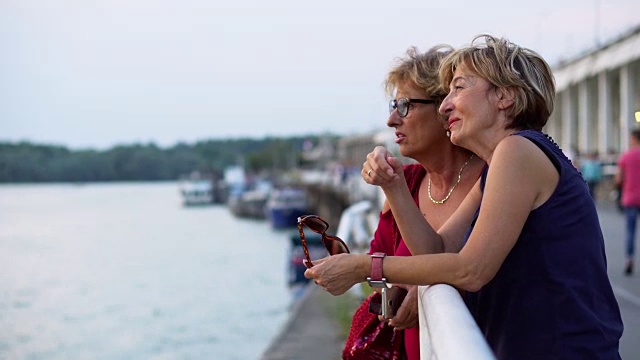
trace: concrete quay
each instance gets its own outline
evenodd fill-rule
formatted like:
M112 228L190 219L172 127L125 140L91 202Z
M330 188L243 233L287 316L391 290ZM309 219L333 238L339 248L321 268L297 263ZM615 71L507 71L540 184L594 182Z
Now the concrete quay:
M311 282L292 310L289 320L264 354L262 360L308 359L313 360L339 359L344 343L337 325L334 321L329 309L331 304L338 299L323 291ZM609 276L620 307L625 328L620 345L620 352L622 359L640 359L640 267L636 265L636 273L629 277L623 274L624 261L625 223L623 215L611 201L598 201L597 205L602 229L604 234ZM640 260L637 256L636 263L640 265Z
M260 360L336 360L340 359L345 340L341 338L339 326L332 315L331 309L337 298L326 292L311 282L306 287L303 294L291 310L290 318L262 356Z
M607 201L597 202L601 226L604 234L609 277L620 308L624 325L624 330L620 345L620 354L623 359L640 359L640 270L637 265L635 272L632 276L625 276L623 272L625 257L625 221L623 213L619 212L614 203ZM636 254L636 265L640 259Z

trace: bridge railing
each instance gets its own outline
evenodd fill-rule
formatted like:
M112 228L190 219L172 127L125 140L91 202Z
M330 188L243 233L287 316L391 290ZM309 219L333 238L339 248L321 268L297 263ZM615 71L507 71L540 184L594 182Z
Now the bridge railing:
M445 359L450 360L464 360L468 359L479 360L496 359L457 290L447 284L438 284L429 286L419 286L419 306L420 348L421 360Z

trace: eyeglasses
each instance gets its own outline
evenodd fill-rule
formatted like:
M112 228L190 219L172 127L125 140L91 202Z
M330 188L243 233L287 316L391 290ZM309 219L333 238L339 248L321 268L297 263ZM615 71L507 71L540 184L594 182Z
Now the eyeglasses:
M392 113L396 108L399 116L403 118L407 116L409 110L410 104L414 103L429 104L436 103L436 101L432 99L411 99L404 97L390 100L389 105L389 112Z
M326 232L329 227L328 223L317 215L307 215L298 218L297 225L307 263L306 264L307 268L311 268L313 265L310 257L305 235L303 229L303 225L307 226L308 228L322 236L322 242L330 255L334 255L344 253L349 253L349 249L342 239L336 236L326 234Z

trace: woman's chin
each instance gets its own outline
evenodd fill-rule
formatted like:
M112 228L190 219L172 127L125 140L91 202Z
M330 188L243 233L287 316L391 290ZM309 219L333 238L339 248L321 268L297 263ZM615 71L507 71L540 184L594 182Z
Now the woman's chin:
M455 145L459 145L459 138L456 133L454 133L452 132L449 138L450 138L451 143L453 143Z
M400 146L399 151L400 154L405 157L411 157L412 152L407 149L404 147Z

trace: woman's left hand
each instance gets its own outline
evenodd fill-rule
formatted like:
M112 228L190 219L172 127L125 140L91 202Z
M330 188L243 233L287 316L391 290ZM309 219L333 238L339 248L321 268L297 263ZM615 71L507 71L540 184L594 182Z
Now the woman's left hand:
M366 265L365 261L370 262L369 255L363 254L340 254L313 261L313 267L306 270L304 274L306 278L311 279L325 290L333 295L340 295L344 293L354 285L365 280L367 275L362 275L362 270Z

